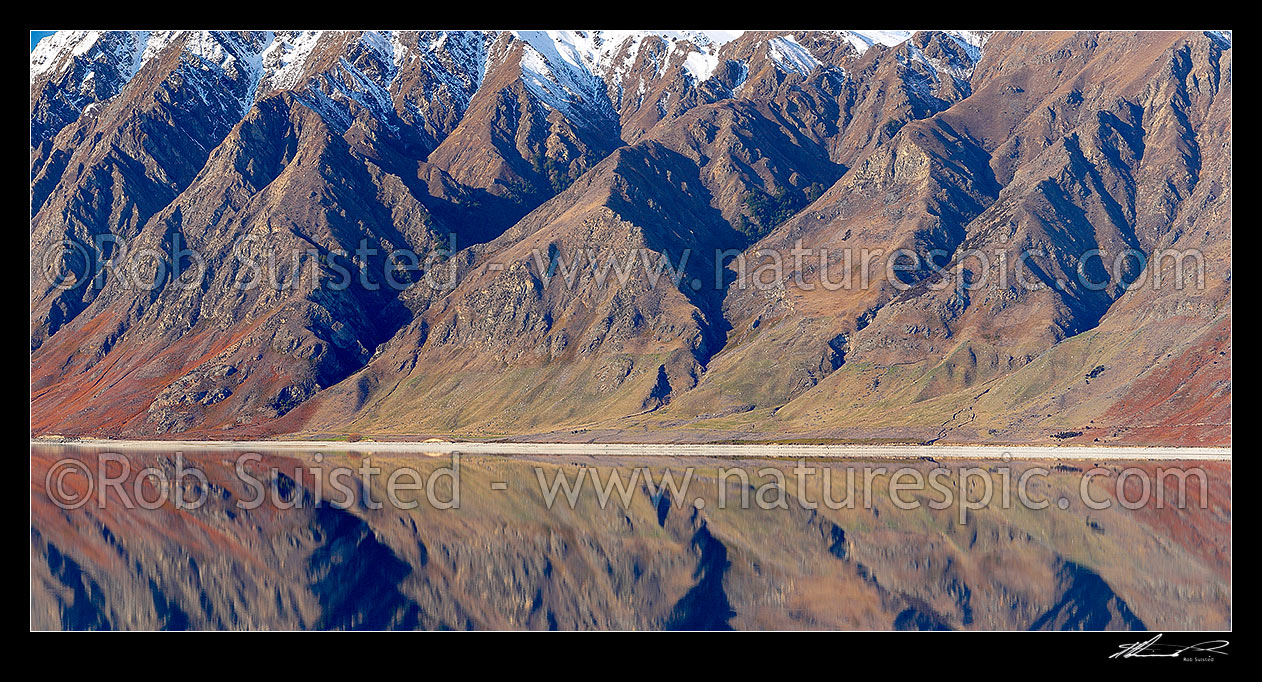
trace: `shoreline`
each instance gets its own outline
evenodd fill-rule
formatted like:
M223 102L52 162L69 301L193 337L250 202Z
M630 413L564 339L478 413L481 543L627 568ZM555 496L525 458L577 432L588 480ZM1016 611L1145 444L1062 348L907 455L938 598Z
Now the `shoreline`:
M325 451L439 455L460 454L477 455L642 456L675 457L679 456L780 458L905 459L937 459L1056 460L1179 460L1232 461L1232 447L1097 446L1059 445L875 445L829 444L601 443L540 443L536 442L416 441L237 440L124 440L86 438L62 439L30 438L31 446L61 446L85 448L115 447L137 450L258 450Z

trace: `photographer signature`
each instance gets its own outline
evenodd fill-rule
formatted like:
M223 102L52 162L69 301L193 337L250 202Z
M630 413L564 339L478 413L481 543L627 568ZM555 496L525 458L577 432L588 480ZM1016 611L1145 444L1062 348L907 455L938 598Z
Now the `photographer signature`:
M1227 654L1223 649L1230 643L1226 640L1212 640L1190 645L1158 644L1163 635L1158 634L1147 641L1119 645L1120 650L1112 654L1109 659L1126 658L1177 658L1182 656L1186 653L1197 654L1208 654L1211 659L1214 654Z

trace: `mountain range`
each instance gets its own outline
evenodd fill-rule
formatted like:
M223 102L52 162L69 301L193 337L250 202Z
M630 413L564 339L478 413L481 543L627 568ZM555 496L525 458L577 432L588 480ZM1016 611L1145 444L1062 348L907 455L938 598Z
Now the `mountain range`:
M33 434L158 438L249 438L275 435L697 441L764 440L1230 445L1231 421L1231 34L1213 31L61 31L31 52L31 417Z

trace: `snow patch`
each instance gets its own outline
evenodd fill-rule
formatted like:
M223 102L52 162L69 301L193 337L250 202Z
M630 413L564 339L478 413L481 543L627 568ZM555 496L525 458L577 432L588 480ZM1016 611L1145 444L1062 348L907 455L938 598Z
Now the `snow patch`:
M1206 31L1207 34L1222 39L1230 47L1232 43L1232 30L1212 30L1210 31Z
M944 32L961 46L973 64L979 63L981 57L982 51L991 34L989 31L957 31L953 30Z
M132 77L139 68L138 57L149 37L148 31L59 31L40 41L30 55L30 74L33 78L55 71L59 75L70 68L77 57L114 64L126 80Z
M709 79L717 68L719 63L718 55L714 54L709 54L697 51L690 52L685 59L683 67L685 71L699 82L703 82Z
M683 65L684 71L698 82L710 79L718 65L718 50L725 44L741 36L744 31L664 30L635 31L596 30L592 31L513 31L514 36L527 43L529 59L523 59L523 72L528 84L549 106L562 109L564 101L591 101L605 90L605 81L619 83L632 66L645 39L658 37L668 45L666 55L658 64L657 77L663 75L676 50L687 50Z
M838 33L861 54L865 53L868 49L875 45L896 46L908 40L916 32L911 30L857 30L853 31L842 31Z
M792 35L787 35L767 41L768 54L777 67L786 73L797 73L803 76L808 76L813 69L821 64L808 50L794 39Z
M560 111L569 118L588 119L593 113L599 115L606 112L597 104L602 97L606 97L604 81L596 74L601 69L600 58L613 50L601 50L595 40L595 32L581 31L514 31L513 35L527 45L520 59L523 81L529 90L547 107Z
M271 44L260 54L265 76L271 87L280 90L289 89L295 86L303 73L306 60L316 46L322 33L321 31L285 31L277 32Z

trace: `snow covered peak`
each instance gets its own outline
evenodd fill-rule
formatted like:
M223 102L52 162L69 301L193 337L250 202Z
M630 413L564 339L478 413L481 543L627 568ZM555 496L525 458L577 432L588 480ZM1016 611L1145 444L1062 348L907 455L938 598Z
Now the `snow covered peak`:
M109 62L126 82L145 64L179 39L186 38L186 52L226 69L242 59L251 63L270 90L298 87L306 61L324 34L320 31L259 32L256 39L243 40L237 33L216 31L61 31L41 41L31 55L31 78L68 69L78 59ZM743 36L744 31L716 30L568 30L564 31L510 31L513 36L528 46L522 72L529 86L550 105L591 96L600 90L596 81L616 82L628 70L644 40L654 36L668 44L667 61L677 50L684 51L684 71L699 82L710 78L719 64L718 53L724 45ZM375 45L396 65L418 52L439 51L448 36L474 37L477 43L496 31L437 32L434 44L403 45L397 32L364 32L363 43ZM770 51L778 66L787 71L806 73L819 61L790 35L771 39ZM903 30L833 31L848 42L861 54L874 45L894 46L907 40L915 31ZM976 32L952 32L965 45L978 51L983 41ZM486 64L469 65L461 71L483 73Z
M310 62L325 43L347 52L332 62L319 55L320 64L331 64L337 87L318 96L346 97L386 113L394 108L393 80L407 71L409 87L424 83L418 97L441 97L451 111L463 112L489 70L494 42L505 37L522 46L520 64L522 81L540 103L572 117L594 121L616 120L624 96L641 102L656 80L676 66L695 85L711 80L722 64L722 48L747 36L745 31L705 30L582 30L524 31L364 31L353 42L323 31L230 32L226 31L61 31L41 41L31 55L31 81L55 82L71 108L60 116L74 118L88 105L116 96L143 67L177 44L186 65L213 79L220 73L233 82L232 97L248 108L253 99L278 90L308 91L313 74ZM766 37L766 53L780 71L807 76L826 58L801 31ZM896 46L909 40L915 30L848 30L827 31L863 54L875 46ZM947 32L975 64L988 35L984 32ZM412 101L403 108L426 109L424 103ZM964 64L956 72L972 70Z
M658 37L673 46L679 43L686 42L699 51L709 54L716 52L721 46L741 36L744 31L658 31L593 30L589 31L511 31L513 35L541 53L559 56L572 66L584 68L592 73L603 75L615 67L614 61L624 46L629 45L633 51L645 38Z
M617 81L630 66L645 39L656 36L668 44L668 55L677 50L687 50L684 70L699 81L707 80L716 68L718 48L742 35L742 31L620 31L592 30L588 31L512 31L513 36L529 45L529 49L523 61L523 75L530 86L550 105L566 100L591 96L604 89L604 80Z
M837 32L861 54L865 52L874 45L895 46L907 41L915 32L911 30L849 30Z
M527 44L535 56L530 59L531 76L538 76L564 88L574 84L564 71L601 77L616 75L627 67L618 56L635 55L641 42L650 37L661 38L673 50L687 50L686 72L702 81L713 73L720 47L741 37L745 31L717 30L593 30L589 31L510 31L513 36ZM171 43L188 34L188 50L210 62L224 65L237 51L223 48L237 34L218 31L61 31L41 41L30 55L32 78L56 69L67 70L75 57L109 61L129 77ZM292 87L300 76L304 62L325 32L317 31L258 32L267 36L252 52L259 55L274 88ZM915 31L907 30L833 30L861 54L875 45L895 46L909 39ZM790 36L773 39L777 63L796 72L808 68L815 58ZM406 50L399 40L399 32L364 32L364 43L375 43L393 56L397 64ZM969 31L947 32L969 47L978 51L984 43L984 33ZM493 35L496 31L437 32L439 44L449 35ZM536 85L556 91L556 86L547 86L535 78ZM416 49L436 48L442 45L419 45Z
M55 75L68 69L76 56L95 62L106 61L129 78L141 67L141 59L149 38L149 31L60 31L40 41L30 55L31 78L49 74Z
M892 48L908 41L918 30L854 30L837 32L861 54L877 44ZM982 49L991 32L987 31L955 30L941 31L951 37L964 48L973 62L979 61Z
M55 75L70 68L78 58L97 63L107 63L127 79L131 78L145 65L172 44L184 39L184 51L207 63L229 68L245 55L254 54L271 41L271 32L238 33L217 31L60 31L40 42L31 53L31 77L47 74Z
M219 98L243 114L250 104L261 70L259 52L272 40L271 32L171 31L61 31L42 40L30 56L33 105L32 145L47 139L97 105L118 96L144 67L172 49L179 50L178 68L202 94Z
M277 89L288 89L295 86L302 74L306 59L314 49L322 32L318 31L283 31L275 33L272 42L261 54L262 64L268 77L270 87Z
M521 58L521 70L523 82L538 99L548 106L571 115L590 109L603 91L603 81L595 74L599 69L598 59L602 56L599 45L592 40L592 34L584 31L514 31L513 36L527 44Z

